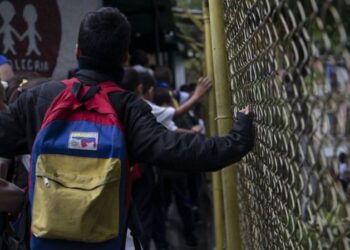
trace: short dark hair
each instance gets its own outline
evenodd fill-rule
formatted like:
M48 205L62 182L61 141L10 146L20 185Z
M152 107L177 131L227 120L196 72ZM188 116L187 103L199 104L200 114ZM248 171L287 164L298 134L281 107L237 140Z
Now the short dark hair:
M130 61L130 65L137 65L148 66L149 61L148 58L147 54L144 51L140 50L136 50L131 54Z
M197 84L195 83L188 83L190 84L185 84L180 87L180 91L191 93L192 92L196 89Z
M347 157L345 153L343 152L342 151L339 155L339 162L344 163L346 162L346 157Z
M166 105L170 105L172 102L172 98L170 94L168 89L164 89L164 88L162 89L157 89L155 92L154 99L154 103L160 106Z
M165 66L158 66L155 70L154 75L156 80L163 81L169 84L171 83L172 79L172 74L170 68Z
M108 7L104 7L94 11L90 12L82 19L80 26L78 38L78 44L81 51L82 55L100 61L115 63L121 64L124 57L129 48L131 27L126 17L116 8Z
M146 94L151 88L155 86L155 80L152 75L151 75L147 72L143 72L138 75L140 75L140 79L143 87L143 94Z
M126 68L124 72L124 74L123 79L121 84L124 89L135 92L137 88L141 83L139 74L135 69L131 68Z

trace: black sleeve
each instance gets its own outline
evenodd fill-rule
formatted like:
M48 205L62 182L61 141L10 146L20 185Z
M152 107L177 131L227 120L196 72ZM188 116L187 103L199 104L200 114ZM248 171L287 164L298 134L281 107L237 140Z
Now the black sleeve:
M9 106L8 110L0 112L0 157L12 158L15 155L28 153L28 147L26 137L26 127L25 122L26 107L32 103L26 101L28 100L26 92L14 103Z
M223 137L213 137L208 139L198 134L184 134L168 131L165 127L158 123L155 118L151 113L151 109L143 100L136 98L132 98L124 103L127 103L124 110L123 123L126 124L126 137L129 156L135 161L139 163L146 163L173 170L188 171L214 171L222 168L225 166L238 161L253 147L254 139L252 122L251 118L240 113L237 114L237 119L233 128L227 136Z

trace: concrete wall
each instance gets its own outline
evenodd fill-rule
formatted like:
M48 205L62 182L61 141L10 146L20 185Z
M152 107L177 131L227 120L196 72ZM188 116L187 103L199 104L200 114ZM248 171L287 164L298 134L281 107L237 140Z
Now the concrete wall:
M187 83L186 80L186 73L185 69L184 62L183 58L180 56L175 54L174 58L175 74L175 81L176 89L178 89L183 85Z
M95 0L81 0L77 1L67 0L57 0L61 14L62 32L59 56L58 57L56 67L53 73L53 78L62 78L66 77L68 70L69 70L77 66L74 52L76 44L79 26L81 20L86 13L92 10L96 9L99 3Z

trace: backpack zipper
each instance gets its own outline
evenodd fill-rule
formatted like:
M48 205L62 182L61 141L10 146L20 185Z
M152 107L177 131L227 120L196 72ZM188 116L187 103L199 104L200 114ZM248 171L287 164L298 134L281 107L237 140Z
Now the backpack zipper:
M49 179L45 177L43 177L43 181L46 187L48 188L49 186Z

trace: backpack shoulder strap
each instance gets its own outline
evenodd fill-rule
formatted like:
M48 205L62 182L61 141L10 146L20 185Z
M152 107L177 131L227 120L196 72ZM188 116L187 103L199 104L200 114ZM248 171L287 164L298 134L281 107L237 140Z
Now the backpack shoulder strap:
M61 81L66 87L54 100L45 115L43 122L42 127L46 126L48 123L56 119L60 116L65 113L65 110L71 110L73 111L83 107L87 110L95 110L99 113L104 114L108 114L113 117L114 123L124 131L123 127L120 122L117 115L117 111L113 104L109 101L108 94L114 92L120 92L124 90L115 83L111 82L103 82L96 85L86 85L76 78L72 78L65 80Z
M107 95L110 93L117 92L121 92L126 91L117 84L113 82L104 82L99 84L98 84L101 88L101 92L102 92Z
M103 82L98 84L99 88L100 87L99 93L100 93L105 97L109 104L116 114L120 111L118 103L114 99L109 96L109 94L114 93L122 92L126 91L117 84L113 82Z
M108 95L109 93L126 91L122 88L116 83L110 81L108 82L102 82L95 85L91 85L89 89L84 95L84 96L79 99L79 101L86 101L86 100L91 98L94 94L100 91L105 95ZM81 89L81 86L84 84L77 78L72 78L61 81L64 84L68 87L71 87L73 95L77 98Z
M80 102L84 102L91 98L100 90L100 86L98 85L94 85L88 86L87 90L84 91L84 93L80 93L83 91L83 84L79 79L75 78L71 78L71 79L64 80L61 82L65 84L68 89L69 87L75 99Z
M80 80L78 78L74 77L72 78L59 81L67 86L70 86L74 84L75 82L80 83Z

